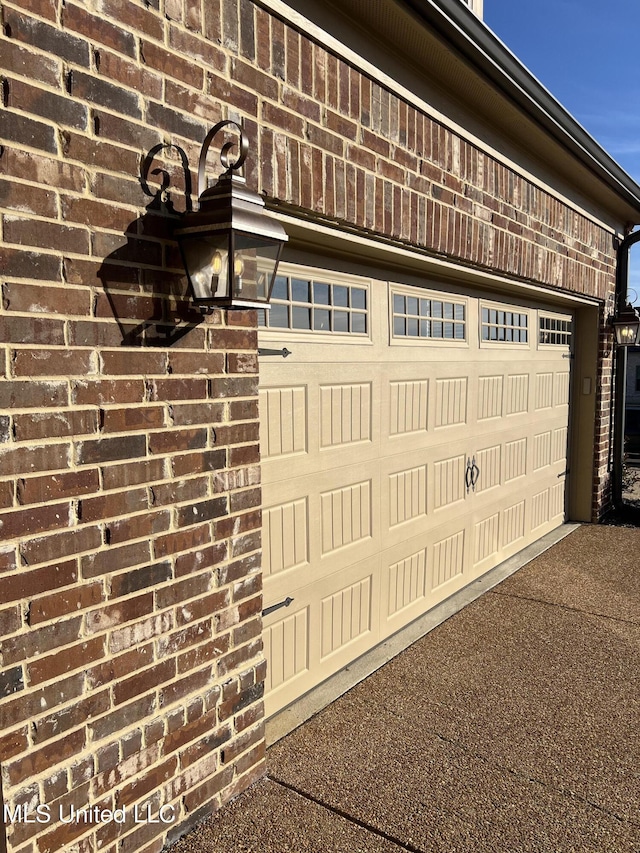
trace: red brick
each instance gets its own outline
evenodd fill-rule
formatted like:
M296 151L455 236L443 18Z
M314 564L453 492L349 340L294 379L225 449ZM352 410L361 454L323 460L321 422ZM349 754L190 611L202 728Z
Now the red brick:
M89 721L87 727L93 743L94 742L109 736L118 731L136 724L147 718L154 712L154 696L146 696L120 708L96 721Z
M127 175L136 174L139 167L137 152L105 142L100 139L91 139L70 131L64 131L62 135L64 156L69 160L76 161L87 167L94 167L114 171L114 165L117 165L117 170Z
M211 573L207 572L206 573L187 577L181 581L177 581L172 584L157 591L156 596L157 607L161 609L168 608L187 600L201 596L210 591L212 580Z
M162 707L167 707L176 702L191 694L191 695L203 690L211 681L212 671L212 666L208 666L204 669L196 672L192 672L184 678L178 680L162 689L161 694L161 703Z
M5 278L11 277L37 279L51 281L62 281L60 258L56 256L6 247L0 255L0 274Z
M84 225L90 228L104 228L119 231L126 231L135 215L134 211L122 207L118 205L86 198L67 197L63 196L61 205L63 219L70 223ZM113 316L113 312L101 311L96 311L96 316Z
M225 566L220 566L217 570L218 579L220 584L224 585L233 581L240 580L252 572L259 570L261 566L260 559L260 554L251 554L233 562ZM223 525L231 519L227 519L217 523L216 527ZM236 518L243 518L239 516Z
M212 424L219 423L223 420L225 415L223 402L205 402L203 403L179 404L172 405L172 418L175 426L179 426L201 424Z
M191 812L210 800L223 789L227 788L233 779L234 771L234 767L228 767L218 773L213 777L209 776L205 782L197 787L190 790L184 797L184 804L187 810Z
M13 415L16 440L20 441L96 433L98 429L98 413L93 410L63 412L57 409L55 412L37 412L25 414L17 413Z
M132 363L132 352L114 351L106 351L101 354L104 375L137 375L141 373L145 375L154 374L164 375L167 371L168 355L163 352L151 352L142 350L135 353L135 364Z
M135 697L156 689L162 684L174 678L176 673L176 663L175 658L170 658L159 663L154 666L137 673L130 678L119 682L113 686L114 703L118 705Z
M247 396L245 397L256 396L258 391L258 383L257 376L249 375L220 378L214 378L210 380L211 388L211 396L215 398L225 398Z
M102 409L101 413L102 428L105 433L116 432L127 432L139 430L147 430L164 426L164 408L160 406L137 406L133 408Z
M39 538L32 538L20 544L20 554L26 565L33 565L44 562L52 562L68 556L98 548L102 543L102 532L98 526L92 527L85 527L56 534L52 534Z
M18 607L6 607L2 610L0 610L0 636L5 636L18 631L21 626L21 609Z
M104 656L104 637L97 637L70 648L66 648L63 653L57 651L51 655L39 658L27 664L27 668L30 684L35 685L80 668L86 668L86 665Z
M60 75L60 66L58 61L52 57L38 55L5 38L2 43L3 67L6 72L13 73L48 85L54 88L59 87Z
M14 10L8 8L4 10L4 26L9 28L12 38L39 48L45 53L58 56L74 64L89 67L89 46L86 41ZM37 13L41 13L42 7L40 3Z
M101 139L129 147L135 147L148 151L162 140L156 128L138 124L122 116L115 115L96 108L92 112L94 119L94 130ZM123 59L106 53L101 53L100 70L108 76L120 80L138 91L154 91L148 96L161 98L162 86L161 79ZM113 193L107 194L101 189L110 178L115 184L122 183L120 176L115 179L111 176L97 174L94 178L95 195L119 200ZM141 199L144 197L141 189L138 183L136 195Z
M89 613L86 618L86 630L88 634L113 629L110 641L110 652L121 651L125 646L116 647L116 641L118 633L118 626L129 621L146 616L153 611L153 593L147 593L125 601L120 601L114 604L101 607ZM123 630L127 632L133 632L133 642L138 642L147 637L141 637L138 631L138 625Z
M62 12L62 23L64 28L78 33L89 38L93 44L105 45L134 58L136 50L135 38L126 28L109 23L103 16L98 17L90 14L83 8L66 2Z
M174 53L158 45L143 39L140 46L142 60L146 66L160 72L167 77L177 79L196 89L202 89L204 81L204 71L187 58L182 58Z
M29 608L29 625L33 626L39 623L80 611L100 603L103 599L102 585L97 582L80 586L71 590L47 595L33 600Z
M220 374L225 372L225 355L221 352L207 352L203 353L171 351L168 358L169 369L172 374L186 374L191 376L201 374L205 375L214 374Z
M229 467L255 464L259 463L260 459L259 444L249 445L229 448Z
M110 543L116 544L135 539L149 537L165 531L169 528L171 519L168 510L129 517L108 523L107 528Z
M33 503L43 503L55 499L68 498L97 491L100 487L98 473L95 469L88 471L74 471L47 476L20 479L17 484L17 495L19 503L23 505Z
M194 501L205 497L209 492L209 482L207 477L199 477L191 479L175 481L165 484L154 485L152 488L152 500L153 506L159 506L183 503L187 501Z
M9 664L32 659L75 642L79 641L82 622L81 616L70 619L57 621L53 626L40 626L24 634L3 640L3 660L5 664Z
M46 98L42 98L42 90L23 81L17 80L11 80L8 84L8 106L47 119L54 121L59 125L65 126L84 131L87 127L88 111L86 106L76 102L67 97L48 92Z
M45 217L55 217L57 213L56 195L49 189L30 186L20 182L0 179L0 194L4 208L26 212Z
M164 27L164 22L162 17L151 3L148 7L135 5L130 7L122 5L121 0L103 0L102 9L107 16L118 21L130 31L140 32L159 40L163 39Z
M2 536L8 539L15 538L31 534L38 534L48 530L54 530L58 528L69 526L73 523L75 512L72 503L59 503L54 505L3 512L0 516L0 529Z
M181 553L187 550L201 547L209 543L211 537L209 525L205 524L198 527L176 532L169 533L165 536L159 536L154 541L154 553L156 557L163 557ZM194 559L197 555L193 555Z
M8 447L0 451L0 475L4 476L14 474L18 475L50 470L70 468L69 456L71 452L68 444L52 444L29 447L22 446Z
M151 483L168 478L167 476L164 459L153 459L142 461L132 461L122 465L111 465L103 469L103 483L105 489L113 489L145 483Z
M206 428L201 428L197 429L180 429L164 430L163 432L153 433L149 436L149 451L153 454L165 454L202 448L206 447L208 438L208 432Z
M130 568L143 563L147 563L151 560L150 546L148 542L139 542L118 548L112 547L81 557L81 570L83 578L92 578L126 568Z
M78 511L78 518L81 523L89 522L126 515L148 508L149 502L148 492L144 487L115 493L103 494L90 498L84 498L79 502Z
M175 26L169 26L169 47L182 57L186 56L203 64L208 68L223 70L226 64L226 57L224 53L216 43L206 40ZM185 80L190 85L194 85L189 80ZM183 75L178 75L180 79L184 79ZM201 88L200 85L194 88Z
M5 310L10 311L33 313L38 311L68 315L89 315L91 308L91 295L89 291L80 289L71 291L68 287L55 288L50 286L31 285L26 283L6 282L2 288L3 303Z
M186 378L182 379L178 378L174 379L169 378L167 379L155 379L151 380L151 397L152 401L199 400L207 397L207 380L203 378Z
M172 578L172 568L170 562L164 561L126 572L111 578L110 598L129 595L134 592L144 589L154 588Z
M174 109L170 109L151 101L147 108L147 120L154 126L187 139L203 139L206 134L206 130L203 123L195 120Z
M8 762L10 758L23 752L28 748L27 731L27 727L22 728L5 734L0 736L0 759L3 764Z
M18 377L37 376L49 376L53 377L75 375L84 375L92 371L92 354L86 351L37 349L39 350L21 350L13 352L12 367L14 376Z
M79 254L89 254L90 250L89 232L83 229L66 226L54 222L36 221L16 216L3 215L4 239L9 243L14 243L25 246L43 248L54 248L58 250L72 252Z
M2 156L5 161L5 171L15 179L21 179L60 189L74 190L80 192L85 188L85 173L82 167L64 162L51 159L35 152L25 151L17 149L6 149ZM31 60L37 60L36 56L29 54ZM3 48L8 45L5 41Z
M166 79L164 101L169 106L184 110L189 114L203 118L212 123L216 123L222 119L222 112L220 102L216 99L212 98L209 94L193 90L179 83Z
M71 702L83 693L84 687L84 673L78 673L65 679L61 679L47 686L30 691L24 691L16 699L3 703L3 724L6 729L21 723L26 719L37 716L42 711L42 707L52 708L64 702Z
M47 745L39 750L35 750L25 757L9 764L6 768L7 775L12 785L16 785L23 781L44 771L81 752L85 745L85 731L79 730Z
M91 464L97 464L124 459L133 459L146 456L146 438L142 435L123 435L125 436L98 439L78 442L76 446L76 457L78 465Z
M221 637L217 637L209 642L204 643L196 647L185 652L178 657L178 673L181 675L189 672L206 664L213 664L218 657L225 654L229 651L230 643L229 633Z
M215 450L206 450L196 453L188 453L179 455L172 458L173 473L175 477L184 477L201 473L222 469L226 467L227 459L227 453L225 449L217 449Z
M59 150L55 130L52 126L35 120L17 113L12 113L5 109L0 114L0 137L22 146L39 149L54 154Z
M145 388L143 379L125 379L123 380L77 380L72 383L72 402L77 405L97 405L135 403L143 403L145 396Z
M92 104L96 104L114 112L139 119L142 117L142 113L138 93L125 90L121 86L94 75L76 71L72 77L71 91L73 96L87 101Z

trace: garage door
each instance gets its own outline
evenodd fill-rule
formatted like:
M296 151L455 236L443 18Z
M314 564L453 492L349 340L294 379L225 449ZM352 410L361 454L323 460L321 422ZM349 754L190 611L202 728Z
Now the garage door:
M273 714L447 597L564 521L570 378L571 315L534 303L479 296L430 284L425 288L285 266L277 279L266 329L260 330L261 440L263 466L264 636L268 665L267 714Z

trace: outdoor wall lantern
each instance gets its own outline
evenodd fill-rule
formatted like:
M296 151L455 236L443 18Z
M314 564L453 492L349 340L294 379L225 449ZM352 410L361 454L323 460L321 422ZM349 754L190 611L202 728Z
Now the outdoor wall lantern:
M206 313L215 307L234 308L266 307L269 301L282 248L288 237L280 223L266 211L263 199L246 186L245 178L236 173L245 162L249 145L241 126L232 120L218 122L206 136L201 149L198 170L198 184L199 206L197 211L186 213L174 234L179 244L194 302ZM229 162L229 152L237 143L228 140L221 148L220 161L226 170L212 187L205 189L205 166L208 149L215 136L225 127L233 127L240 133L239 154L234 163Z
M628 347L637 345L640 337L640 315L634 307L627 303L625 307L612 317L611 321L615 331L616 339L616 343L620 346Z

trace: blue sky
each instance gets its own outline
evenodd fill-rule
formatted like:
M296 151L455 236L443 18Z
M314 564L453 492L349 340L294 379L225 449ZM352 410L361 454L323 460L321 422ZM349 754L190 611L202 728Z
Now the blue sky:
M618 0L614 3L598 0L484 0L484 21L551 93L624 169L640 185L640 83L636 73L640 67L640 0ZM631 255L631 296L640 301L640 253L637 248Z
M640 83L636 77L640 66L639 38L640 32L640 0L618 0L614 3L599 0L484 0L484 21L538 79L632 177L640 184Z

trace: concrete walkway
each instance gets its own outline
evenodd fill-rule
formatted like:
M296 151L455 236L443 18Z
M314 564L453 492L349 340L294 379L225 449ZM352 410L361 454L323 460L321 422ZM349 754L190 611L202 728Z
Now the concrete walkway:
M171 853L307 853L399 853L405 851L441 853L640 853L640 528L584 525L427 635L269 750L267 777L171 848Z

